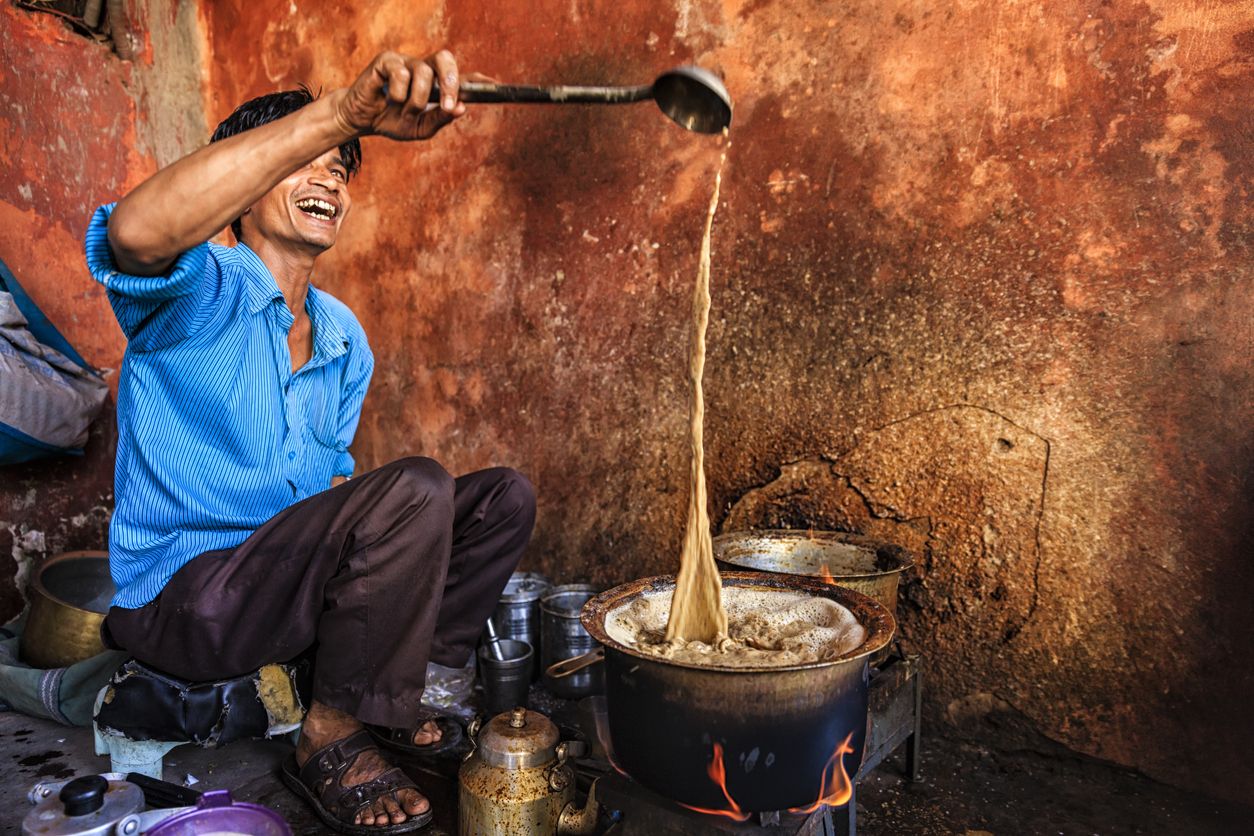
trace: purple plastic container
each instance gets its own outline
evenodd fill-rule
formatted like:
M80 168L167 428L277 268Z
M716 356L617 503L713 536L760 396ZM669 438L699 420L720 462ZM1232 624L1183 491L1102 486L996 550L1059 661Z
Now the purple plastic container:
M232 802L229 790L211 790L204 793L195 808L162 821L146 832L146 836L199 836L211 834L219 836L292 836L291 829L280 815L270 808L257 804Z

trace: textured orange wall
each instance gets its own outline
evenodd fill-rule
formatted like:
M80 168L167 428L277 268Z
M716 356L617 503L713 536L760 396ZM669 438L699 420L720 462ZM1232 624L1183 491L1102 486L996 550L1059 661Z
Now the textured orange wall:
M205 3L203 33L185 4L153 4L153 37L129 67L45 18L0 6L0 254L89 361L115 368L122 338L81 264L80 237L90 209L202 139L198 37L208 38L205 115L211 126L243 98L302 82L345 84L378 48L455 49L466 66L509 81L643 83L671 65L695 61L724 73L738 108L716 232L706 434L713 517L724 529L780 524L852 527L913 546L921 566L903 594L903 633L928 656L931 715L964 724L994 712L1017 713L1050 737L1177 784L1251 801L1251 561L1251 197L1254 12L1247 2L825 2L644 0L628 3L377 3L361 15L324 0ZM529 563L560 579L610 583L674 567L686 503L685 320L718 142L677 130L648 105L619 108L483 108L427 146L370 141L344 238L315 279L358 311L379 360L356 451L366 468L407 453L433 454L455 471L504 462L528 471L540 489L541 513ZM0 471L0 561L99 543L109 510L112 430L106 418L84 460ZM16 591L0 583L0 610L14 612Z
M155 14L149 16L147 2L129 3L127 22L138 34L135 61L122 61L109 47L76 34L55 17L0 3L0 255L44 313L87 361L104 372L113 389L125 344L102 288L92 281L84 265L81 241L92 211L100 203L116 199L166 161L203 142L203 106L199 94L200 63L194 45L202 33L186 3L154 2ZM111 510L116 432L112 396L92 429L85 456L60 458L0 469L0 620L8 620L22 608L21 590L32 566L46 556L69 549L104 549Z
M515 82L643 83L673 64L697 62L725 73L737 110L715 238L714 296L708 373L707 458L715 520L726 528L781 524L854 527L910 544L922 557L903 604L903 632L928 655L931 713L961 723L1006 710L1073 747L1206 792L1250 799L1251 596L1251 349L1250 240L1252 7L1247 3L960 2L749 2L380 3L357 19L332 2L232 1L212 7L211 122L246 97L301 82L342 85L381 47L426 53L449 44L465 67ZM433 454L454 471L507 462L528 471L540 490L540 519L529 563L564 581L586 578L607 584L675 567L686 497L684 368L688 301L718 143L677 130L646 104L624 109L485 107L426 147L367 141L354 218L317 279L358 311L379 359L356 450L365 467L408 453Z

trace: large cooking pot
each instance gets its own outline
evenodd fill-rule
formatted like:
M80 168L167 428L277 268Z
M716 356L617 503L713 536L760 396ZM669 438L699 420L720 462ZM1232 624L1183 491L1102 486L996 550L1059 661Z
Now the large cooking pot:
M116 590L111 578L107 552L80 551L61 554L48 559L35 571L28 588L30 607L19 644L20 658L35 668L53 669L67 666L105 651L100 636L100 628Z
M647 593L673 594L674 575L641 579L613 588L586 603L582 618L587 631L605 647L606 691L610 745L616 765L641 784L680 803L706 811L749 813L807 807L836 792L842 775L855 776L861 762L867 722L868 658L889 643L896 624L885 606L860 593L807 577L740 572L722 573L723 586L803 592L833 600L849 609L867 631L863 644L832 661L785 667L755 668L697 667L642 653L611 638L604 626L607 614ZM718 786L719 761L723 767L725 787Z
M717 562L724 568L815 577L865 594L881 602L896 619L899 580L903 572L913 566L913 556L903 547L853 533L825 531L777 529L726 533L713 539L713 551ZM887 646L871 659L873 665L879 664L889 653Z

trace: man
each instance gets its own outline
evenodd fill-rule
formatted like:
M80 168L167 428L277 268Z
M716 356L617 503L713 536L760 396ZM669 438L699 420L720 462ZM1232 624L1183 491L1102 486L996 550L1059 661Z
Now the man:
M335 829L348 833L409 832L430 820L429 804L412 782L386 760L362 724L405 730L396 738L401 749L436 745L443 730L419 705L427 662L462 667L528 541L534 518L534 495L525 477L502 467L453 479L432 459L407 458L346 482L355 465L349 452L374 362L363 331L348 308L310 284L317 257L332 246L351 207L349 179L360 163L360 137L374 134L402 141L427 140L464 113L455 59L444 51L425 61L389 52L379 55L352 85L316 99L303 90L264 96L243 105L219 126L210 145L156 173L117 204L97 211L86 239L87 263L107 293L128 340L119 386L115 513L110 528L110 554L118 592L104 625L105 641L178 678L204 681L237 676L314 648L313 700L283 777ZM230 223L239 242L234 248L205 243ZM438 75L442 101L432 109L427 100Z

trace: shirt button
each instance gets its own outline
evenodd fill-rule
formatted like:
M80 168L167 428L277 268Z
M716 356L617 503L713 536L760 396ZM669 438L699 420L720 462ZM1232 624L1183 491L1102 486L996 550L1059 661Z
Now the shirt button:
M288 454L288 459L293 461L296 457L296 452L291 450Z

